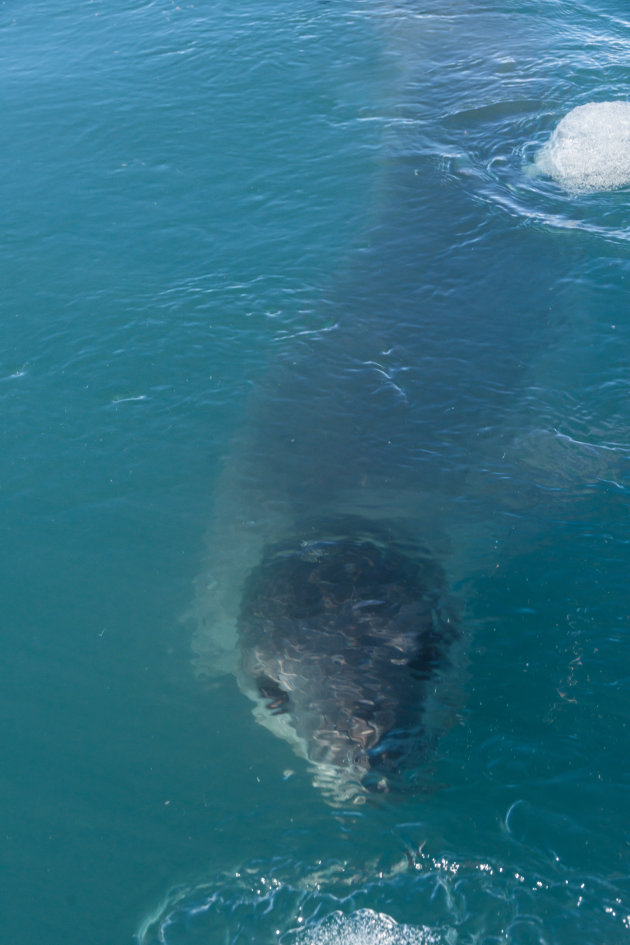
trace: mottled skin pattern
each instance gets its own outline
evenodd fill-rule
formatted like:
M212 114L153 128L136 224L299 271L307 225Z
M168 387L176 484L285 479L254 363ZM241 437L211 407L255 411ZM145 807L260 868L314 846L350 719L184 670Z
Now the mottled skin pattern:
M246 583L240 620L241 675L265 702L269 715L285 715L305 747L304 752L312 763L355 772L355 778L367 790L386 790L391 775L426 752L430 738L422 721L427 695L449 664L449 651L459 634L456 624L443 608L444 575L428 554L409 555L372 537L331 537L316 541L290 542L269 549Z

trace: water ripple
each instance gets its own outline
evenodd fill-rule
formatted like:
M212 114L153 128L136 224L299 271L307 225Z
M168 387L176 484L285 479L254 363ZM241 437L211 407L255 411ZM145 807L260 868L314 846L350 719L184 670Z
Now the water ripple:
M542 172L536 159L563 117L580 105L627 99L627 64L630 42L626 23L581 4L566 17L556 3L541 10L538 5L521 3L517 11L500 13L480 9L428 15L416 26L418 42L426 43L424 70L420 77L410 80L405 102L398 106L398 124L389 123L395 150L438 159L444 176L464 183L478 201L501 209L530 225L587 233L614 243L627 243L630 237L626 210L628 187L612 192L587 193L569 192ZM428 79L439 92L430 103L425 100ZM590 157L584 152L585 167Z
M557 862L552 867L526 874L519 867L490 861L458 859L446 854L432 855L421 850L386 867L376 862L361 868L346 862L304 864L297 861L253 861L208 882L176 888L141 924L136 935L139 945L193 945L212 941L272 943L303 945L338 943L345 945L451 945L456 942L509 942L513 945L534 941L558 945L586 941L613 941L630 927L630 904L620 886L588 875L576 875ZM514 803L505 820L518 807Z

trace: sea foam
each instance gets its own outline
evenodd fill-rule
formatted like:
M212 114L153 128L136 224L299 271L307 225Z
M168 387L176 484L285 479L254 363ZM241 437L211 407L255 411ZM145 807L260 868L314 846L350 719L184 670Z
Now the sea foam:
M559 123L548 142L542 147L535 161L535 170L552 178L568 191L578 193L612 190L630 184L630 102L619 101L586 104L573 109Z
M374 912L370 909L361 909L349 916L345 916L340 912L336 912L312 929L306 930L297 940L298 945L438 945L439 940L427 927L416 927L399 924L388 915Z

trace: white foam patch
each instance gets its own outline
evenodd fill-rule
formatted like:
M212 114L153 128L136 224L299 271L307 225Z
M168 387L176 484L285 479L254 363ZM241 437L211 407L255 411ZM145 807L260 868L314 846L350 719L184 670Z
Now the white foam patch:
M296 945L438 945L439 940L431 930L425 927L416 927L398 923L391 917L383 913L377 913L370 909L361 909L348 916L335 912L313 928L305 930L296 941Z
M549 140L540 151L535 161L535 167L539 172L552 178L568 191L577 193L612 190L630 184L630 102L613 101L611 102L591 103L575 108L562 119Z

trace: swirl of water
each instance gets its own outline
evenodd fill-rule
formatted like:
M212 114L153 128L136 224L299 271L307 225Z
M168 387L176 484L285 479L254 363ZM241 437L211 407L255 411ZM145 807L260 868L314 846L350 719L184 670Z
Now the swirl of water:
M372 862L359 867L347 861L320 861L309 864L293 860L252 861L207 882L173 889L162 904L144 920L137 933L137 945L206 945L211 942L299 945L451 945L474 942L525 945L535 941L553 945L568 945L577 941L614 941L628 933L630 917L616 887L590 876L567 871L556 856L554 866L531 874L506 862L467 860L418 851L390 864ZM519 811L520 822L507 829L523 830L523 815L534 813L526 809Z

